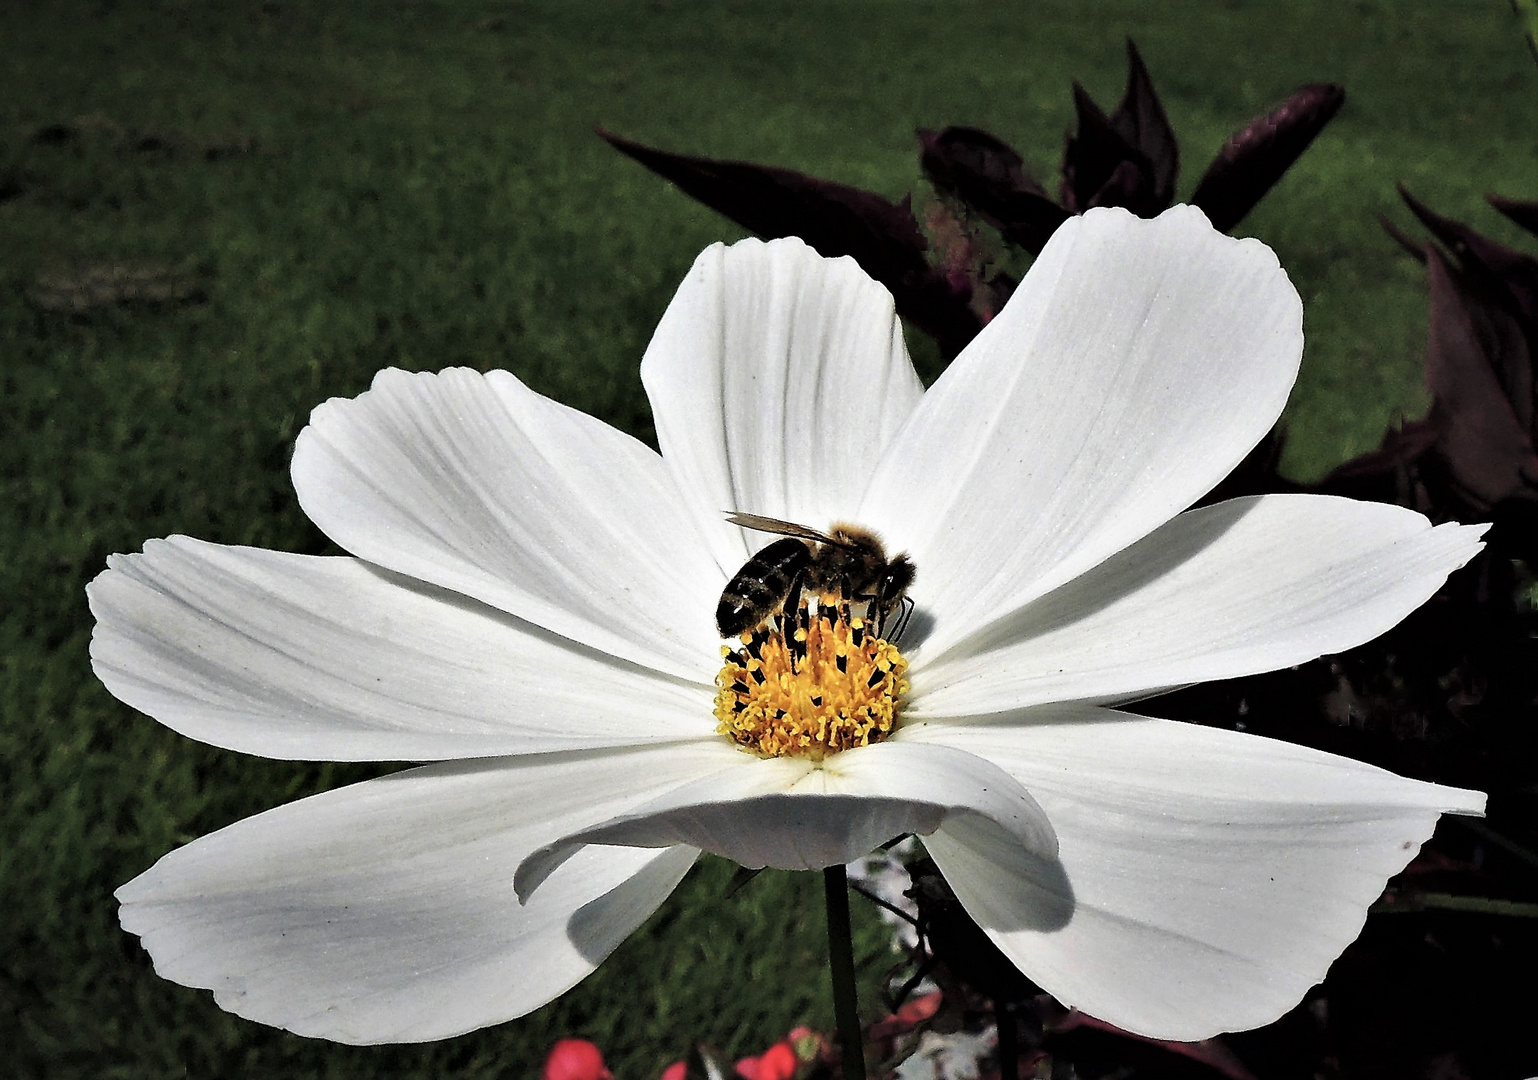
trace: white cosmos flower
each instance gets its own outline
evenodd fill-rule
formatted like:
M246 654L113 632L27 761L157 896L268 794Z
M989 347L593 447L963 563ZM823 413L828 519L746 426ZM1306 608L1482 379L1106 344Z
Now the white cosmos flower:
M163 977L213 991L224 1009L299 1033L358 1043L442 1038L525 1014L581 980L661 903L703 849L754 867L815 868L848 861L900 832L917 832L968 910L1027 975L1064 1002L1145 1036L1190 1040L1270 1022L1299 999L1361 928L1367 907L1448 812L1480 814L1484 795L1408 780L1355 761L1239 733L1136 716L1113 707L1172 687L1284 667L1358 644L1392 627L1479 549L1480 528L1431 524L1408 509L1324 497L1265 495L1187 511L1273 426L1294 381L1302 348L1300 300L1266 246L1217 234L1198 211L1180 206L1152 221L1094 210L1059 229L1010 302L927 393L912 368L889 295L847 259L825 260L795 240L713 247L701 255L664 316L641 366L662 452L530 390L507 372L381 373L366 394L321 405L299 438L291 472L305 513L354 558L303 556L172 538L120 557L91 586L94 670L116 696L192 739L271 758L434 762L274 809L175 850L119 891L123 926L141 936ZM911 686L892 737L823 759L754 757L718 734L712 708L721 651L712 616L724 584L769 537L726 524L727 509L826 527L846 520L875 530L916 564L916 614L903 641Z

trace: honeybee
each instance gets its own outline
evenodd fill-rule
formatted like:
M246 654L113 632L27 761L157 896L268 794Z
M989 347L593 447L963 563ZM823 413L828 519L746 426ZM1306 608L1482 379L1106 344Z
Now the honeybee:
M727 521L745 528L784 535L752 556L724 588L715 615L722 637L735 637L779 613L795 613L802 589L868 604L869 617L876 623L878 636L882 636L887 618L906 598L905 594L915 578L915 567L905 553L889 559L879 538L868 530L848 524L834 524L829 534L772 517L743 513L727 513Z

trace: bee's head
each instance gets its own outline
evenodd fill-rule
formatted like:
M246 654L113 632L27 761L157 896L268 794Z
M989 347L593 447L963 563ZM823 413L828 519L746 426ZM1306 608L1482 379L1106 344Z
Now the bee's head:
M904 594L914 581L916 572L914 565L905 554L899 554L888 562L877 584L876 590L877 606L885 611Z

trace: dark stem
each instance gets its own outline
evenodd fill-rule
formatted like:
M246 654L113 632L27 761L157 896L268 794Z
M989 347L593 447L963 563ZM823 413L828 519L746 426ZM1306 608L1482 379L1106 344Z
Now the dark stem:
M914 926L918 926L918 920L907 912L875 894L858 884L852 884L849 888L866 899L888 911L898 918Z
M998 1036L997 1053L1000 1070L1000 1080L1019 1080L1019 1051L1018 1028L1014 1010L1010 1003L1001 1003L995 1001L994 1006L996 1026Z
M859 1022L851 936L847 878L844 865L837 865L824 868L830 966L836 1020L842 1055L844 1080L865 1080L866 1074L863 1047L863 1035Z

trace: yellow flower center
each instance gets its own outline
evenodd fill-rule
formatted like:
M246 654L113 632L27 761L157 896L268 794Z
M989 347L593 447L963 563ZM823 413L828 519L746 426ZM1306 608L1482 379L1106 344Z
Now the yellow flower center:
M794 617L782 616L740 638L740 648L722 647L724 665L718 675L714 714L720 722L717 730L747 749L764 757L793 756L821 760L829 754L882 740L893 731L900 701L909 688L903 676L909 664L893 644L868 632L865 619L851 616L848 604L822 605L815 612L803 601Z

